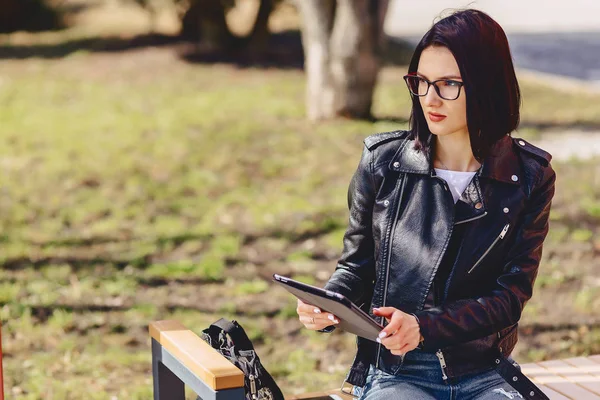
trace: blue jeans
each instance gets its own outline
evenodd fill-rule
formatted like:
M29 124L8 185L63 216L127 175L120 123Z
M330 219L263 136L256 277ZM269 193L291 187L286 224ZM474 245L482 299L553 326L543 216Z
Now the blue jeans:
M522 395L511 386L493 369L478 373L465 375L452 380L452 384L443 381L441 367L437 356L432 353L425 353L418 348L404 355L404 362L392 368L390 373L385 372L371 364L363 391L358 400L394 400L398 399L421 400L467 400L471 399L484 400L496 400L523 399ZM516 363L510 356L509 361Z

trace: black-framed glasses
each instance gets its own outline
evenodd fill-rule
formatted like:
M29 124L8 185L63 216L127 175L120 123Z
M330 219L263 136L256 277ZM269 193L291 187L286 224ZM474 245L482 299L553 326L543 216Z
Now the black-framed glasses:
M417 75L408 74L403 77L411 93L416 96L426 96L431 85L433 85L439 97L446 100L454 100L459 97L461 88L465 83L450 79L441 79L433 81L429 81L426 79Z

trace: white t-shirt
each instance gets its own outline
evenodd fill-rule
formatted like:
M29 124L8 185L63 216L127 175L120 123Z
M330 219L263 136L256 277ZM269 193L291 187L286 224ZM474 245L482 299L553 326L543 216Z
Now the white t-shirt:
M434 168L436 175L445 180L448 184L454 200L454 203L456 203L472 179L476 172L477 171L470 172L456 171Z

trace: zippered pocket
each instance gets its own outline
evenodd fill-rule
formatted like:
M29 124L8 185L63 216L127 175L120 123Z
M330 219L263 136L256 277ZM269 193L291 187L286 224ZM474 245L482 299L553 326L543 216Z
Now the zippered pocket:
M438 357L441 369L442 375L442 377L445 383L448 379L448 378L446 374L446 369L447 367L444 356L441 349L438 349L436 352L436 356Z
M510 226L510 224L506 224L498 236L486 250L477 261L467 272L469 274L476 268L492 249L497 243L498 241L503 239L505 236Z

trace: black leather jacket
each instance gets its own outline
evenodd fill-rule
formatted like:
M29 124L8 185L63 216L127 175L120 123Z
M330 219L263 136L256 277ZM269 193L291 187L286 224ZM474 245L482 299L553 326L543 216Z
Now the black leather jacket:
M341 257L325 288L343 294L385 325L385 319L373 316L372 307L390 306L417 315L424 341L420 346L424 351L438 354L442 370L449 379L465 374L493 368L495 360L500 353L505 357L510 355L517 341L517 325L524 306L531 296L542 252L542 244L547 234L550 208L555 189L555 173L550 164L551 155L523 140L507 135L496 143L490 155L486 158L459 200L467 203L460 213L455 212L454 201L445 181L435 175L431 159L413 148L414 142L406 130L371 135L364 140L365 145L359 165L350 183L348 197L350 216ZM433 307L424 309L425 302L440 262L446 250L454 227L466 223L463 240L441 296L436 296ZM383 345L357 337L358 351L346 381L363 387L370 362L378 365L384 356L395 358L401 363L404 357L392 355Z

